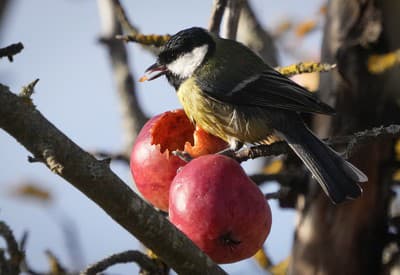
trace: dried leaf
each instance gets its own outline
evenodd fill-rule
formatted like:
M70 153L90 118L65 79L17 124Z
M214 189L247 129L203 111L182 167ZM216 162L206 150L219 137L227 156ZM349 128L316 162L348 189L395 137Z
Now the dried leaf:
M34 183L23 183L18 186L15 190L13 190L12 194L18 197L21 197L34 199L45 202L48 202L52 200L52 196L50 192L42 187Z
M367 64L368 69L370 73L377 74L383 73L385 71L391 68L400 63L400 49L396 49L398 50L389 53L377 55L373 55L369 56Z
M260 248L254 256L253 256L256 261L261 268L266 269L270 268L272 265L272 263L267 254L264 248Z
M283 166L283 161L280 159L276 159L271 162L263 168L263 173L270 175L274 174L278 174L282 170Z
M295 33L297 37L301 38L308 34L317 28L317 24L316 20L308 20L298 25L295 30Z
M272 275L284 275L288 274L288 270L290 261L290 257L287 257L287 258L280 262L276 265L270 268L269 270Z

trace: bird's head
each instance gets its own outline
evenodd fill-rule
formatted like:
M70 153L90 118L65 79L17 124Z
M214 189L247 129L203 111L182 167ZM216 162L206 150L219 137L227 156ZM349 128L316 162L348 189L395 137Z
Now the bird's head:
M195 27L194 27L180 31L171 37L161 50L158 56L157 62L149 67L146 71L146 75L141 78L141 81L152 80L166 74L169 81L176 87L176 82L181 82L190 77L191 77L194 72L205 60L209 56L214 52L215 46L214 40L207 30Z

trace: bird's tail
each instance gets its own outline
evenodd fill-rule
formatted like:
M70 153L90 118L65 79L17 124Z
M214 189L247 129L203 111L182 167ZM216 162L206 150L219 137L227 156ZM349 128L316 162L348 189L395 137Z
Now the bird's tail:
M354 199L361 195L362 191L361 187L356 183L360 182L364 182L368 180L366 175L350 163L345 160L336 152L325 144L312 133L302 122L298 122L296 126L285 133L279 133L283 137L309 170L322 187L325 192L334 203L339 203L348 198Z

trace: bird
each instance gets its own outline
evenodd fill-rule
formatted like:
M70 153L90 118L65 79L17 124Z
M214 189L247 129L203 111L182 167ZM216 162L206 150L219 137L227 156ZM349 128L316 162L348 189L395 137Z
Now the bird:
M193 27L179 31L170 37L160 50L156 62L145 70L145 74L139 81L149 81L165 75L169 83L173 86L187 116L193 123L209 133L220 138L228 143L231 150L238 151L245 145L269 144L275 141L286 141L289 146L302 161L334 204L358 197L363 193L359 183L367 181L367 176L313 134L302 120L300 113L318 113L328 115L334 115L336 110L321 101L310 92L265 63L260 57L240 42L223 38L200 27Z

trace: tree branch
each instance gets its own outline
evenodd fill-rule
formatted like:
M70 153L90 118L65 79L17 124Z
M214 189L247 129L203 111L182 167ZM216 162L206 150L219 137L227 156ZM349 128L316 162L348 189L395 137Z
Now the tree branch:
M375 142L378 138L391 136L394 137L400 137L400 125L393 124L385 127L383 126L370 129L359 132L353 134L348 136L344 136L334 137L326 140L327 145L346 145L346 148L343 154L345 158L350 158L354 153L359 146L370 143ZM260 157L269 156L277 156L288 152L289 148L286 142L282 141L266 145L259 145L246 148L234 153L228 154L231 157L233 157L240 162Z
M117 19L116 14L115 2L112 0L98 0L99 12L102 23L102 38L101 40L108 50L109 56L111 62L112 70L117 89L120 106L122 113L122 118L124 130L124 141L125 143L123 152L128 156L129 156L132 146L137 135L147 119L138 101L135 90L135 86L132 74L129 68L128 55L125 45L122 41L115 39L116 35L121 33L121 25ZM122 10L121 6L118 10Z
M156 264L147 256L140 252L131 250L120 253L112 255L90 266L79 274L82 275L94 275L99 273L116 264L133 262L137 263L140 267L146 271L150 272L150 274L161 274L161 273Z
M12 44L6 47L2 48L0 48L0 58L7 57L11 63L13 60L13 56L21 52L24 47L22 43L20 42L18 43Z
M211 33L219 34L220 31L220 27L224 13L227 3L228 0L214 0L214 1L209 22L208 29Z
M4 239L7 245L7 251L9 255L9 259L7 261L3 256L2 259L5 263L0 263L0 273L16 275L19 274L20 270L19 266L24 257L23 251L21 252L10 228L4 222L0 221L0 234ZM1 254L1 249L0 252Z
M113 173L106 162L96 160L93 156L84 151L55 127L30 103L10 92L9 88L0 84L0 127L20 142L25 148L31 152L36 159L42 159L49 169L66 180L97 204L118 223L153 251L178 273L187 274L195 272L206 274L225 274L223 270L216 265L205 255L184 235L159 213L141 199L119 178Z

